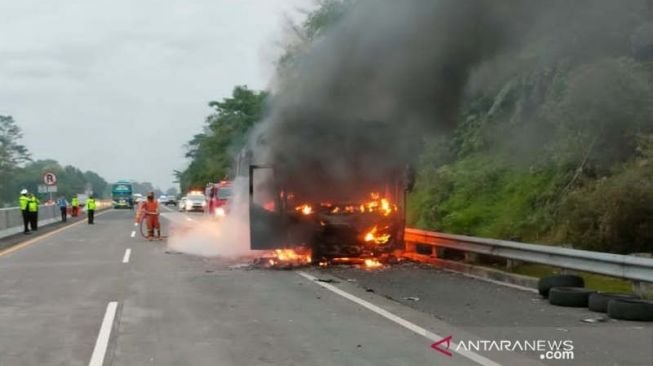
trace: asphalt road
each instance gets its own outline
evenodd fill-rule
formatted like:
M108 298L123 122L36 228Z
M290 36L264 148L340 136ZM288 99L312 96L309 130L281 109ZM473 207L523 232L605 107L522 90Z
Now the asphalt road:
M235 266L243 261L216 258L208 259L173 253L166 250L165 243L144 241L134 230L132 211L109 211L97 217L96 225L76 224L9 253L0 253L0 365L362 365L543 365L535 355L510 352L456 352L451 344L451 357L430 347L433 341L449 335L456 341L491 336L495 333L482 331L486 321L489 329L503 328L506 324L489 322L483 315L469 316L470 311L442 310L441 304L464 308L441 298L452 294L439 291L432 281L438 281L438 277L422 277L421 289L434 293L409 304L388 294L416 279L390 275L394 271L407 270L403 266L373 273L355 268L304 269L293 271L264 270ZM500 286L485 283L472 287L462 278L454 278L446 286L458 286L457 292L496 291L500 298L492 307L521 300L519 290L499 292ZM644 350L639 342L628 350L641 356L624 359L620 366L649 360L651 349ZM193 225L185 213L168 213L163 229L173 220L179 225ZM650 325L637 323L644 341L652 341ZM599 328L595 332L608 338L621 327ZM510 308L494 309L502 318ZM409 296L419 287L411 286L405 294ZM525 328L537 326L523 322Z

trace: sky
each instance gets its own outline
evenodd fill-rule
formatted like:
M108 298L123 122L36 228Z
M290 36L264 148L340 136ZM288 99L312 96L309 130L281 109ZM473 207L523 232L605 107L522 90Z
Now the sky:
M301 20L303 9L311 8L312 0L70 0L62 1L0 0L0 114L12 116L24 133L23 144L31 151L33 159L54 159L63 165L73 165L83 170L94 170L109 181L124 179L151 182L163 189L175 186L172 172L186 167L184 144L201 130L206 116L211 113L208 102L229 96L234 86L245 85L254 89L264 89L269 85L288 19Z

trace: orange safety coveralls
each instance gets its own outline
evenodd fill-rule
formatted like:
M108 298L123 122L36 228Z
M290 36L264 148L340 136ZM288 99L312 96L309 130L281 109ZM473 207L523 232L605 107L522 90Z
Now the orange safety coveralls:
M160 236L159 208L158 201L146 199L142 204L141 207L141 214L145 215L145 219L147 224L148 232L148 236L153 236L155 228L157 232L157 236Z

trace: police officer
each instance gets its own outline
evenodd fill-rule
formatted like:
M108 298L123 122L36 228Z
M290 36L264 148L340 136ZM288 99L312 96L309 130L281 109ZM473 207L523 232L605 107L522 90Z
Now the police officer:
M38 199L33 193L31 193L28 202L28 213L30 225L32 231L38 231L38 213L40 201Z
M94 213L96 209L96 202L93 194L87 199L86 203L88 219L88 224L94 224Z
M71 215L72 217L76 217L78 216L79 206L79 200L77 196L78 195L74 195L71 200L71 204L72 210Z
M58 205L60 209L62 222L66 222L67 220L67 210L68 202L64 196L61 196L57 202Z
M28 204L29 200L28 193L27 189L22 189L20 193L21 194L19 198L19 206L21 211L24 227L24 234L30 234L30 231L28 227L30 220L30 218L28 208Z

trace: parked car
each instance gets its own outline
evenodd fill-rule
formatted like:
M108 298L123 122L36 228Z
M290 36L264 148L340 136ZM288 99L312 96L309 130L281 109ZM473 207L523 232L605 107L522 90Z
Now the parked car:
M185 204L185 211L193 211L204 212L206 205L206 199L205 195L201 192L192 192L187 195L187 198Z

